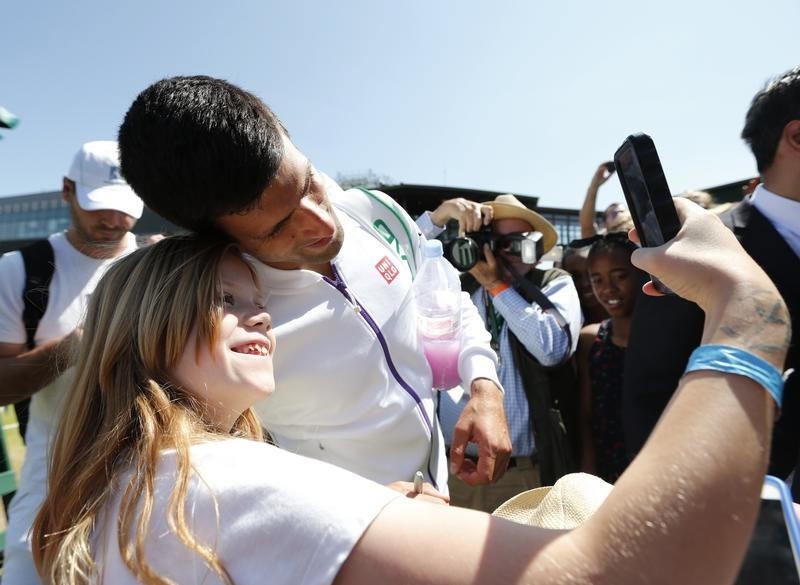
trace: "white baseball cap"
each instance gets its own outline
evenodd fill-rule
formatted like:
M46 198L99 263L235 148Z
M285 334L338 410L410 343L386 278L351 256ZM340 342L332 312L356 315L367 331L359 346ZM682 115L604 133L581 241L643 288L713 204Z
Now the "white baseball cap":
M137 219L141 217L143 210L143 201L139 198L121 175L120 169L118 145L116 141L92 141L84 144L74 157L67 178L75 182L78 202L81 208L87 211L104 210L115 210L123 212Z

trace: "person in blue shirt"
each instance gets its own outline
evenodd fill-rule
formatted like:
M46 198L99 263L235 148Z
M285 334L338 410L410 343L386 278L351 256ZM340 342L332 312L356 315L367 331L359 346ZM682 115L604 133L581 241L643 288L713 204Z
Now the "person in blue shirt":
M513 195L506 194L484 204L461 199L444 201L434 212L427 212L417 219L417 224L428 237L439 235L448 219L459 219L460 231L468 233L489 225L497 242L494 253L487 244L482 258L470 270L463 283L492 337L492 344L499 357L498 376L504 389L504 404L512 445L512 455L505 475L496 482L486 485L470 485L480 451L478 445L469 445L464 454L450 448L450 478L448 482L452 504L490 512L507 499L523 491L553 482L567 470L553 463L565 455L574 462L577 439L573 433L564 445L550 433L548 396L561 397L566 429L577 431L577 387L570 359L576 348L582 321L582 314L577 290L568 272L555 268L544 270L533 264L527 264L509 243L529 233L541 233L541 255L546 254L557 242L557 231L544 217L525 206ZM468 398L459 387L439 396L439 415L448 446L466 431L457 422L467 406ZM544 306L525 291L531 287L538 289L552 306ZM568 453L557 456L557 446L565 447Z

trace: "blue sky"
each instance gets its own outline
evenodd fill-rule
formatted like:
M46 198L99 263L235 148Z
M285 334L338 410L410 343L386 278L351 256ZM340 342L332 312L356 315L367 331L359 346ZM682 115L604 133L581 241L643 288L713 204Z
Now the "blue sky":
M0 45L0 104L21 117L17 129L0 131L0 196L56 190L77 147L86 140L114 138L123 114L137 93L156 79L176 74L205 74L225 78L261 96L283 120L297 144L321 170L331 175L372 172L402 182L488 189L539 196L542 206L578 207L597 164L608 159L627 134L643 130L655 138L672 192L712 186L756 175L753 159L738 135L751 97L768 79L800 63L800 4L797 0L644 2L629 0L548 2L451 0L362 1L146 0L131 2L5 0ZM614 179L599 192L598 208L622 197Z

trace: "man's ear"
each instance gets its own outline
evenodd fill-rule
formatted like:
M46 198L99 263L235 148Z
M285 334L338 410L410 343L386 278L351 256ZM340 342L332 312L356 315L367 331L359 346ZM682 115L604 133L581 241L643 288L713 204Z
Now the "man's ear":
M786 124L783 130L782 139L787 145L789 152L792 152L796 156L800 158L800 119L796 120L793 120Z
M67 202L74 200L76 195L75 188L75 183L71 180L66 177L63 177L62 186L62 199Z

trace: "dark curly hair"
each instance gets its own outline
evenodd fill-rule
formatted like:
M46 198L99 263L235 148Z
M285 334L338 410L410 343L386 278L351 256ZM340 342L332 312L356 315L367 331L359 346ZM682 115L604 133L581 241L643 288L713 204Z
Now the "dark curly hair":
M118 134L122 174L148 207L171 222L194 231L212 230L216 219L223 215L245 211L255 206L277 172L283 157L283 135L289 135L275 114L256 96L224 80L203 76L163 78L140 93L127 112Z
M749 146L756 160L758 170L761 174L772 165L779 141L784 128L790 121L800 119L800 65L769 82L764 89L755 95L746 116L741 136Z
M639 247L627 237L627 232L612 232L601 236L591 244L588 255L589 260L596 256L604 253L609 254L618 251L623 251L628 257Z

